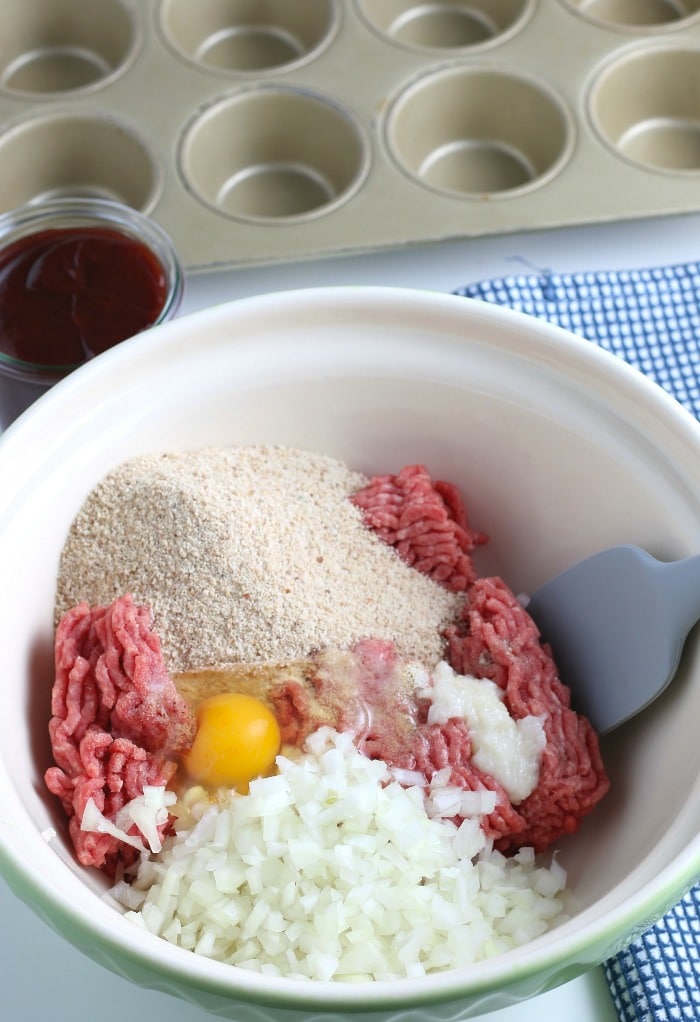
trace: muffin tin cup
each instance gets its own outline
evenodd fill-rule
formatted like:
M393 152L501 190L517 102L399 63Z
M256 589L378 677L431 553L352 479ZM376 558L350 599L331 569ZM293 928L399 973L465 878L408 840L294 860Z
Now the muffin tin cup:
M227 96L197 114L184 133L178 161L185 183L202 202L220 214L246 220L274 223L321 215L343 202L360 186L369 168L369 143L358 123L346 111L319 95L304 91L275 87L256 87Z
M559 170L571 154L575 133L573 118L564 105L543 82L488 65L475 64L435 72L415 82L398 96L388 112L385 131L387 148L409 176L429 188L452 196L480 198L486 194L494 198L525 189L540 187Z
M700 45L692 48L674 45L635 48L615 57L597 77L591 91L589 103L593 122L602 139L614 153L643 168L693 176L700 174Z
M269 0L262 6L258 0L198 0L197 4L189 0L164 0L160 13L160 26L164 37L174 53L198 68L223 74L263 75L289 69L313 58L325 46L329 45L338 27L340 8L331 0L306 0L300 3L290 3L286 0Z
M0 133L0 210L11 210L33 201L87 197L121 202L142 212L150 212L160 197L164 184L164 169L160 157L132 125L120 116L109 113L69 107L54 107L8 124Z
M4 0L2 14L5 27L0 44L0 89L18 97L65 93L88 88L98 88L126 70L135 56L139 35L130 5L117 0L64 0L59 5L53 0Z
M358 8L361 14L380 36L396 44L423 51L470 52L477 48L502 42L521 27L533 10L534 0L472 0L468 3L458 0L444 0L437 2L417 3L413 0L358 0Z
M432 241L700 210L700 102L696 52L700 47L700 0L297 0L198 0L67 0L58 7L52 0L7 0L14 32L0 41L0 211L53 197L97 196L112 199L149 214L170 235L188 272L306 259Z
M626 31L645 31L654 32L668 29L672 31L700 17L700 0L562 0L571 10L595 24L610 28Z

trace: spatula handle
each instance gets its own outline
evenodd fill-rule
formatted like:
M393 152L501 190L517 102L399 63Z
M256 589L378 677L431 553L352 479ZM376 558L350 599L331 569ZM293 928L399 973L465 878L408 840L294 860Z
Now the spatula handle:
M679 560L662 564L662 576L670 616L677 624L678 630L686 634L700 619L700 554Z

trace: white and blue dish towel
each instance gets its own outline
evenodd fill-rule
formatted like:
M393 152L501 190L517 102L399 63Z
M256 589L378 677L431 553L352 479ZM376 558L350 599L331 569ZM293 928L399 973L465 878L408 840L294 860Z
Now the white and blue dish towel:
M509 307L566 328L623 359L657 383L700 419L700 262L649 269L565 274L543 271L478 282L459 289L456 294ZM658 923L603 965L620 1022L700 1022L700 887L699 883Z

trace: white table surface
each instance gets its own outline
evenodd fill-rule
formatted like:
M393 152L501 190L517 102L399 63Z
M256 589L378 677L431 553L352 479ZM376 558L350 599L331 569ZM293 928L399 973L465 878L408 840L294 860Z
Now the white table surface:
M180 315L222 302L265 292L330 285L371 285L405 287L446 292L487 277L547 270L559 272L653 266L700 259L700 215L505 236L289 265L204 274L187 279ZM97 1017L101 1022L122 1022L126 1018L139 1018L154 1022L204 1022L209 1016L198 1008L161 993L141 990L85 958L53 933L14 897L4 884L0 883L0 917L5 935L0 956L0 1017L4 1020L22 1019L26 1022L79 1022ZM483 1016L492 1022L616 1022L616 1017L601 968L524 1004Z

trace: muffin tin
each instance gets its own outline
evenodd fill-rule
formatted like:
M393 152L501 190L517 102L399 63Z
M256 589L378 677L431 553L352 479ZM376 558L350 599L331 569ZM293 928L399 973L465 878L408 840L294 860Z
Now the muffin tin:
M48 0L0 0L4 28L0 46L0 211L55 197L96 196L116 199L151 215L171 235L184 267L191 271L294 260L443 239L700 210L700 0L288 0Z

